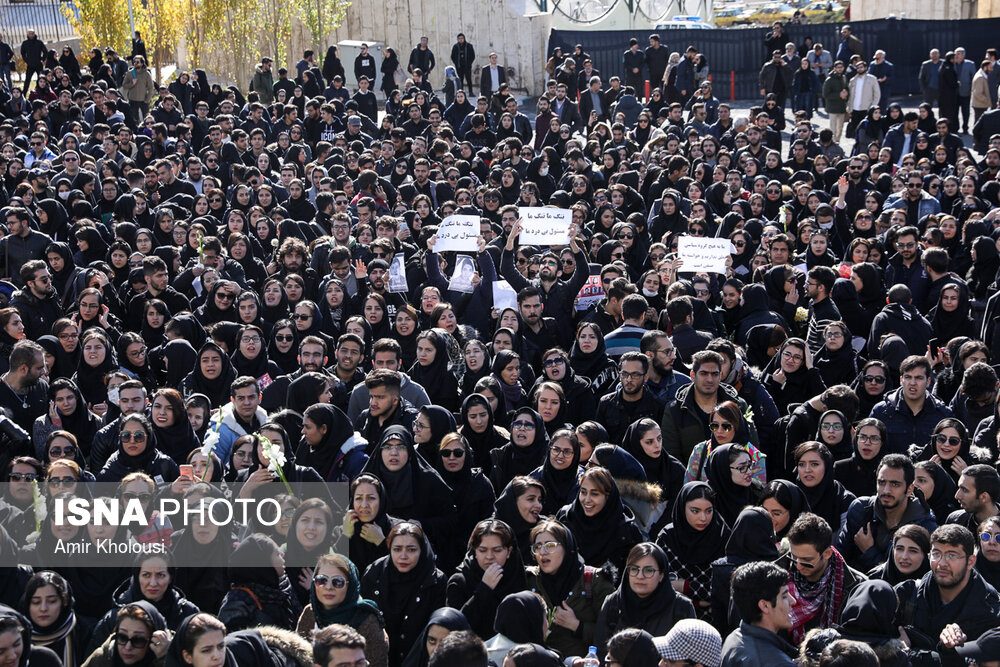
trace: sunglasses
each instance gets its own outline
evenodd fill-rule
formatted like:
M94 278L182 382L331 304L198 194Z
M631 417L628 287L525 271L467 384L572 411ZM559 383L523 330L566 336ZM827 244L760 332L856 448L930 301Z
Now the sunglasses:
M115 638L117 645L124 646L129 644L136 649L143 649L148 645L149 641L147 637L139 635L129 637L123 633L118 633Z
M292 319L302 321L311 319L313 315L298 313L300 314L293 314L291 317Z
M143 443L146 439L146 432L139 430L132 432L122 430L120 434L121 442L130 442Z
M67 446L65 447L52 447L49 451L50 458L54 458L71 457L75 456L76 447L72 446Z
M283 335L279 334L275 336L275 340L279 342L290 342L294 341L294 335Z
M313 580L318 587L328 587L339 590L345 588L347 581L344 577L337 576L331 577L324 575L314 575Z
M981 541L985 543L990 543L991 539L998 544L1000 544L1000 534L993 535L989 533L984 532L980 536Z
M459 459L465 457L465 449L452 449L450 450L441 450L440 454L442 458L457 458Z
M9 474L9 479L12 481L35 481L39 479L39 475L32 473L21 473L13 472Z
M152 499L152 493L141 493L127 492L122 494L122 496L125 501L138 500L144 504Z
M939 445L947 444L953 446L959 446L962 442L960 438L956 436L947 436L943 434L938 434L933 437L934 442Z
M733 431L733 424L726 422L711 422L709 425L710 431L715 432L721 429L724 432L729 432Z

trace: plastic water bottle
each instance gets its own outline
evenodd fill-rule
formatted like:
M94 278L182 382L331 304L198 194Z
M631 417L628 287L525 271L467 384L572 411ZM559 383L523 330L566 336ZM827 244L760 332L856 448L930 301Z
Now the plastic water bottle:
M584 667L600 667L600 661L597 655L596 648L595 646L590 646L589 651L583 662Z

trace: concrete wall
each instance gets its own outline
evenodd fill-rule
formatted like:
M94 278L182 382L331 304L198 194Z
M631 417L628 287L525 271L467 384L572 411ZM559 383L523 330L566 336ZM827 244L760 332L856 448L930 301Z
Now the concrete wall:
M885 18L891 14L909 19L942 20L981 18L1000 16L1000 0L851 0L851 20L865 20Z
M492 51L498 52L500 65L514 69L514 76L509 79L512 89L525 91L530 95L540 94L544 89L545 48L551 24L551 16L538 14L525 16L517 13L507 0L355 0L349 9L344 24L331 37L330 44L345 40L373 40L395 49L404 69L411 50L425 34L429 39L429 47L435 55L436 66L430 77L436 91L443 87L444 67L450 64L450 51L460 31L475 48L474 84L478 91L478 69L488 63L488 54ZM535 4L528 0L520 6L531 10ZM345 62L345 68L351 69L354 64ZM295 48L292 53L297 56L299 49Z

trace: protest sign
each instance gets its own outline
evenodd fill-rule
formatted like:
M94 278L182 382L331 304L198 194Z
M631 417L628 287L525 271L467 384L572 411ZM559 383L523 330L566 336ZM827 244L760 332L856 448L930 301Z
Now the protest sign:
M581 289L576 302L576 311L585 311L600 301L605 295L602 284L600 275L591 275Z
M709 238L703 237L681 236L678 242L678 255L682 262L679 270L686 273L704 272L726 274L726 261L730 256L733 250L732 243L728 238Z
M433 250L438 253L449 251L478 251L478 239L480 235L480 217L471 215L450 215L441 222L436 235L437 239Z
M558 246L569 244L569 229L572 222L572 210L566 209L535 207L528 207L518 209L521 216L521 232L518 240L521 245Z
M507 281L501 280L493 282L493 307L499 311L509 308L517 309L517 293Z
M403 253L397 253L394 257L389 269L389 281L388 283L389 291L393 293L403 293L408 292L408 287L405 269L405 259Z

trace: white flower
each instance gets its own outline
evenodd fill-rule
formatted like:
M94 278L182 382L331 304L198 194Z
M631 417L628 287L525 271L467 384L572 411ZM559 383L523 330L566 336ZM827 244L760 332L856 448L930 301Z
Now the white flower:
M268 470L275 473L284 468L287 460L282 450L278 447L269 439L261 437L260 440L264 456L269 460Z
M210 442L206 442L200 450L201 455L209 459L214 449L214 443Z
M45 520L47 516L47 509L44 495L39 490L37 481L33 481L33 503L36 521L37 525Z

